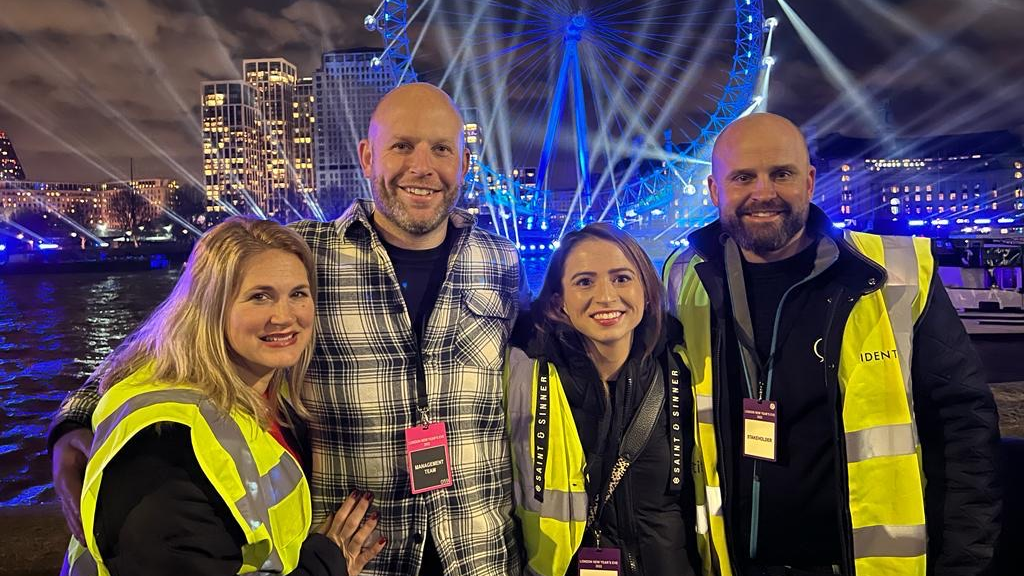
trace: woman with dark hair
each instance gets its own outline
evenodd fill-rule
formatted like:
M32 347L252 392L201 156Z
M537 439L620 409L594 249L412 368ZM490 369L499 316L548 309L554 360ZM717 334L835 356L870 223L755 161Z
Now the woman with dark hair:
M682 339L679 324L665 313L663 289L650 259L632 237L607 223L595 223L566 235L552 256L540 294L532 307L532 327L520 326L506 362L506 404L515 475L515 511L521 522L529 573L550 576L604 569L630 576L691 575L700 564L695 550L693 489L688 469L693 437L688 371L673 349Z

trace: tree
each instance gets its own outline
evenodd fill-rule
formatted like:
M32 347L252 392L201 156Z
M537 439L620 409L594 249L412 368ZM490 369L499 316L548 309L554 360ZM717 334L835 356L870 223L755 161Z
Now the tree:
M130 185L114 190L108 201L108 213L111 226L131 233L133 244L137 245L136 233L141 220L143 204L147 201Z

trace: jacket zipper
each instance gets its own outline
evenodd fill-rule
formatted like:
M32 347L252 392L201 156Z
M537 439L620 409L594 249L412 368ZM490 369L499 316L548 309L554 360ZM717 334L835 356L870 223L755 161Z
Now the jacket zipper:
M852 557L852 518L849 511L849 484L848 473L844 464L847 459L845 444L842 440L843 420L842 412L839 408L839 389L838 364L829 362L826 366L827 371L826 382L830 384L835 395L832 396L835 415L834 424L834 442L836 449L836 469L839 483L837 496L840 510L842 531L841 536L841 549L843 565L843 573L852 575L854 571L854 563ZM833 297L834 301L830 307L826 319L823 346L826 356L829 352L830 338L837 308L841 305L845 290L840 286Z
M724 521L728 522L731 517L729 513L732 507L726 504L729 500L728 496L724 460L722 456L724 447L722 430L718 423L726 422L720 415L721 407L721 393L715 393L725 368L722 358L722 346L724 338L724 334L721 329L722 319L719 319L719 333L716 339L714 352L715 360L712 366L712 373L713 419L716 423L713 427L715 431L716 442L718 447L718 461L716 465L719 469L719 488L721 495L722 508L721 513ZM734 546L727 546L727 553L729 561L735 574L741 575L740 566L733 551ZM733 530L727 525L727 534L732 534ZM727 536L725 542L736 540Z
M634 521L631 504L632 496L631 492L628 488L629 481L623 477L622 487L627 506L625 511L628 516L629 527L628 527L632 542L628 543L624 550L629 574L635 576L640 576L637 559L632 548L636 545L636 532L633 525ZM621 441L626 429L625 420L626 406L632 405L633 387L633 380L632 376L627 376L626 380L626 384L623 396L623 412L620 416L619 437ZM630 457L635 461L639 456L639 454L634 454Z

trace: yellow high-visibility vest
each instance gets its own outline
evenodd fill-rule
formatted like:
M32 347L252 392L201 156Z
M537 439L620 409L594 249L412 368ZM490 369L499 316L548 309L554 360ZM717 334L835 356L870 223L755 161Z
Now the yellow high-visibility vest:
M515 513L521 523L527 561L527 573L542 576L563 576L582 541L586 526L588 500L585 485L585 456L569 404L553 364L547 364L547 377L541 378L542 367L519 349L511 348L507 355L503 380L508 432L511 445L514 485ZM546 450L537 451L538 434L546 446Z
M924 311L935 266L928 238L893 237L846 231L844 238L862 254L887 270L887 280L881 288L861 297L853 307L844 329L838 368L847 469L854 563L857 576L924 576L926 569L926 534L921 454L914 415L911 370L914 324ZM697 256L685 264L671 260L666 264L666 280L673 292L678 317L685 327L685 345L695 398L694 423L697 447L694 456L694 474L697 487L698 543L706 574L733 575L722 505L715 427L712 353L710 300L694 268L702 260Z
M291 572L297 566L301 546L309 531L312 519L310 494L307 482L297 461L251 416L235 411L228 417L211 403L202 392L189 386L150 381L148 369L143 369L120 382L104 394L93 416L94 440L83 487L81 511L87 551L72 537L66 562L72 576L108 575L94 533L96 506L105 467L136 434L155 423L166 422L185 425L190 429L193 449L201 467L245 535L240 574L278 574Z

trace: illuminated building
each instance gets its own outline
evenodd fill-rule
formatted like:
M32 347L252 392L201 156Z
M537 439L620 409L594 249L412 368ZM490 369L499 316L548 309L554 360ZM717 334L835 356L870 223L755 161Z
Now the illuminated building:
M262 169L266 187L266 203L260 204L268 216L273 216L284 209L290 193L296 189L289 164L295 158L294 147L294 118L293 113L297 76L296 67L283 58L243 59L244 80L256 90L257 124L260 134L260 150Z
M292 105L292 114L294 130L294 166L297 190L302 193L313 194L315 199L315 178L313 156L313 131L316 120L314 112L315 101L313 79L308 77L298 80L295 89L295 96Z
M160 217L163 208L169 206L180 186L175 179L142 179L134 181L134 196L130 195L128 182L118 181L103 183L8 181L0 181L0 218L8 219L18 214L33 213L45 214L54 213L71 219L78 223L91 228L105 228L123 230L132 223L138 226Z
M324 52L321 64L314 77L315 98L314 103L315 128L313 138L315 175L319 202L329 217L337 216L355 198L369 196L369 188L358 161L358 143L367 133L370 117L377 104L394 83L386 66L373 66L373 60L380 57L380 51L367 48Z
M0 217L7 219L19 214L32 213L46 214L51 212L66 216L82 224L95 227L105 223L107 207L105 194L100 193L98 185L91 183L61 182L38 182L18 180L16 181L0 181Z
M207 210L213 212L230 211L224 205L230 205L241 213L261 211L268 206L265 168L262 151L263 140L258 122L259 112L256 88L242 80L202 82L203 167L207 201Z
M178 181L171 179L138 179L131 182L117 181L100 184L98 188L104 210L104 218L107 228L122 230L151 221L159 217L165 208L171 205L179 186Z
M25 174L15 151L13 144L4 131L0 130L0 180L25 180Z
M1005 131L911 139L896 139L887 144L874 140L850 138L833 134L819 142L816 163L819 169L815 201L829 212L835 220L857 229L900 233L919 232L934 236L957 234L987 233L1004 229L1013 234L1024 225L1024 149L1020 137Z

